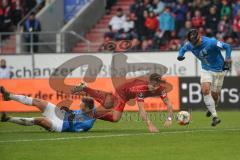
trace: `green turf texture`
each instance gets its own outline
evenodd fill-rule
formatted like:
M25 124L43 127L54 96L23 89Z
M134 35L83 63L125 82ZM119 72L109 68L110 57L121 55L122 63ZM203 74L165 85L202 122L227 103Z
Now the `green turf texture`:
M155 113L151 113L154 124L160 129L160 133L154 134L149 134L143 122L137 118L137 113L129 113L125 114L122 120L116 123L105 122L98 120L91 131L82 133L51 133L44 130L39 127L35 126L26 127L8 123L0 123L0 160L43 160L47 159L56 160L74 160L72 159L95 160L147 160L157 159L162 160L240 160L240 111L234 111L232 112L219 112L222 122L218 127L210 127L211 118L206 118L204 112L193 112L192 115L193 120L189 126L181 126L174 122L171 128L163 128L163 118ZM9 115L20 116L39 116L39 113L15 113Z

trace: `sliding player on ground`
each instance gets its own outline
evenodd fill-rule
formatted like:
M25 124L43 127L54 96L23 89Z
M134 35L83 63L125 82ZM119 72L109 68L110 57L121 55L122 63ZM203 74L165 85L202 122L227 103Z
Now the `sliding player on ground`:
M216 110L216 106L217 106L220 100L220 94L224 79L225 71L231 70L231 50L232 50L230 45L219 41L214 38L204 37L206 36L200 36L196 29L191 29L187 35L188 42L187 42L180 48L179 53L177 58L180 62L186 58L184 56L187 51L191 51L201 62L202 69L201 74L201 88L203 95L205 104L208 110L206 116L208 117L212 116L213 117L211 125L215 126L221 122L221 121L218 117ZM221 53L221 49L226 50L225 60Z
M160 97L163 101L166 106L168 111L168 115L164 124L165 127L169 127L172 123L173 113L173 107L168 98L167 93L172 89L172 85L166 82L161 79L161 75L155 73L149 76L149 80L145 80L137 79L125 83L116 88L116 92L113 94L108 92L97 90L87 87L85 83L81 83L80 85L75 87L72 92L73 93L85 92L88 94L101 104L103 108L112 109L111 112L107 112L103 114L102 113L97 115L98 118L104 120L108 121L115 122L119 121L121 117L126 103L131 99L135 99L138 105L140 115L145 122L150 132L158 132L158 130L151 121L148 116L144 108L144 99L148 97Z
M51 103L43 100L16 94L10 93L6 91L4 87L0 87L1 92L5 101L13 100L21 103L26 105L33 106L37 107L42 113L43 117L28 118L20 117L8 117L5 112L2 114L1 121L4 122L9 122L17 124L26 126L30 126L37 125L42 127L49 131L62 132L76 132L87 131L92 128L96 119L94 117L96 112L96 108L95 108L93 99L89 97L82 98L82 102L80 105L81 109L75 111L71 110L67 107L61 106L63 107L58 107Z

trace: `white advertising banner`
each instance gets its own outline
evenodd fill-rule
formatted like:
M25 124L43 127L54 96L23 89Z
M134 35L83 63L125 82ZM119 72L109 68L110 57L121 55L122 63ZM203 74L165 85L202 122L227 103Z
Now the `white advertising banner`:
M4 55L0 57L7 60L7 65L12 67L12 70L14 74L14 78L31 78L33 75L37 78L49 78L49 76L55 72L60 74L63 73L69 73L68 77L83 77L89 65L84 65L80 66L80 63L82 63L81 56L89 55L91 57L90 60L94 64L96 59L102 63L102 67L98 77L111 77L111 67L113 56L117 54L107 54L98 53L94 54L35 54L33 59L31 55ZM144 52L142 53L132 53L124 54L126 58L125 62L128 64L135 63L154 63L163 65L167 67L168 69L167 75L176 76L196 76L196 61L192 54L186 54L186 58L184 61L180 62L177 61L177 52L152 52L150 53ZM69 67L63 70L56 70L59 66L67 62L71 65L72 60L74 61L75 58L75 64L77 58L79 61L79 66L77 69L73 69L77 67ZM137 75L145 72L140 73L136 72L135 75ZM33 62L35 65L34 69L32 66ZM133 74L129 74L130 77Z

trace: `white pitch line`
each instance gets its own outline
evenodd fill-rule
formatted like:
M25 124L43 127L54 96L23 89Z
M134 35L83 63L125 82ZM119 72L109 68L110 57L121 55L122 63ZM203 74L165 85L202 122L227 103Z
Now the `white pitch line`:
M130 134L132 133L126 134L116 134L108 135L90 136L72 137L67 137L55 138L37 139L28 139L12 140L0 141L0 143L7 143L24 142L28 142L45 141L54 141L65 140L82 139L102 138L117 137L123 137L134 136L151 135L171 134L191 133L206 132L210 132L227 131L240 131L240 128L230 128L226 129L212 129L196 130L176 131L172 131L156 133L140 133Z

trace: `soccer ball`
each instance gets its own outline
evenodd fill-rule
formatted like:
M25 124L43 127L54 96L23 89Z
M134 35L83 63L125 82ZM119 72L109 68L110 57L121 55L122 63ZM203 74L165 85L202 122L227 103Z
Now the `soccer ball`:
M177 117L176 117L178 124L182 125L186 125L189 124L189 123L191 119L190 113L186 111L181 111L177 113Z

